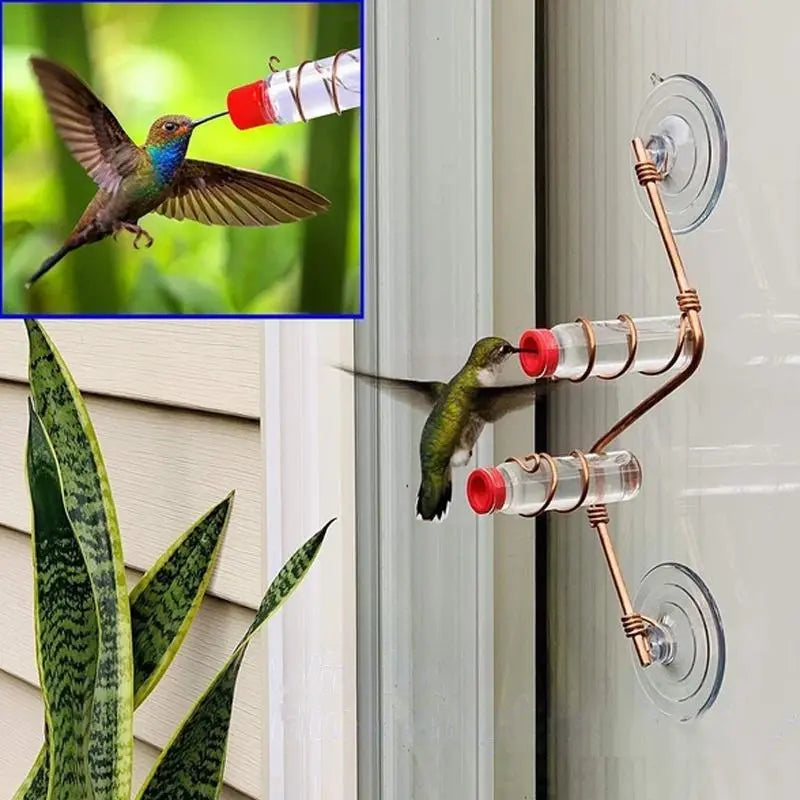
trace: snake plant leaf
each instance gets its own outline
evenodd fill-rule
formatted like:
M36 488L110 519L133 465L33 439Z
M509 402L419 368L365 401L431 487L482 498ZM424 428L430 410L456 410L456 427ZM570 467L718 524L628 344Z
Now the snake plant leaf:
M279 608L304 577L316 557L329 527L335 520L331 520L292 555L271 583L249 628L226 663L187 716L157 760L139 793L136 800L217 800L221 791L236 680L250 640L271 615Z
M12 800L44 800L47 796L49 775L48 752L47 745L43 745L33 765L29 771L25 779L14 795Z
M177 653L198 611L212 575L232 510L234 493L228 496L197 521L173 544L139 581L130 594L134 658L134 706L138 707L158 682ZM48 785L47 749L45 745L13 800L46 800Z
M49 780L46 790L47 800L82 800L93 795L87 758L98 651L98 616L87 566L65 508L58 465L48 438L39 418L29 402L27 471L33 509L33 551L35 582L35 622L38 664L45 709L50 758Z
M155 687L179 650L199 609L212 575L232 509L234 493L232 491L225 499L208 512L171 546L141 579L131 592L130 599L134 658L134 706L138 707Z
M29 378L36 411L49 438L59 466L65 507L88 568L98 612L98 654L87 759L92 776L92 800L130 800L133 739L133 667L130 613L118 523L107 475L98 443L80 392L57 350L37 321L28 318L25 322L29 340Z

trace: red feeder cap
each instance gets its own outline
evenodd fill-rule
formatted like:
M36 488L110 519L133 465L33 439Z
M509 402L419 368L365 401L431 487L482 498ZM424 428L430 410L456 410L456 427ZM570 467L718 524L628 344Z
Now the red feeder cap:
M506 497L506 486L504 474L496 467L479 468L472 471L467 478L466 491L468 501L472 509L478 514L486 514L494 512L504 505Z
M550 329L531 329L526 331L521 335L518 346L521 350L519 357L521 367L526 374L534 378L549 377L553 375L557 369L559 358L559 343Z
M235 126L241 130L276 122L274 111L268 97L264 79L259 81L232 89L227 95L227 104L229 115Z

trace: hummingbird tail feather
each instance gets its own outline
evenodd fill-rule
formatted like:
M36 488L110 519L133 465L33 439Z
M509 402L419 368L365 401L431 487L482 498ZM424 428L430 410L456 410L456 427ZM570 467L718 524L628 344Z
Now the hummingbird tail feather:
M25 288L29 289L32 285L49 271L71 251L77 247L73 244L64 244L59 250L45 260L39 268L25 284Z
M442 520L446 517L452 497L452 480L449 473L435 478L427 477L421 483L418 494L416 511L420 519L427 521Z

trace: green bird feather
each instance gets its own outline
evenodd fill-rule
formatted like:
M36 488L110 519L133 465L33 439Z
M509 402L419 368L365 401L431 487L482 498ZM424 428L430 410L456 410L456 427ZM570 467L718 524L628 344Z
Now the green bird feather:
M144 146L135 145L112 113L82 80L69 69L45 58L32 57L30 62L54 125L68 149L98 186L98 190L65 242L29 279L27 287L43 276L71 251L125 231L135 234L134 247L144 237L149 248L154 240L137 222L151 211L176 220L189 219L209 225L249 226L269 226L306 219L329 208L329 201L321 195L299 184L271 175L210 162L187 159L186 154L193 131L201 124L227 114L223 112L195 121L180 115L163 116L152 123Z

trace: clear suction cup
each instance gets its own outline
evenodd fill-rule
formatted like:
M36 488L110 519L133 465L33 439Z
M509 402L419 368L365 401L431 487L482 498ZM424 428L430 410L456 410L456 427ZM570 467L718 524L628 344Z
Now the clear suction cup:
M706 220L716 205L724 182L727 164L727 141L724 121L719 106L708 88L694 77L678 74L664 79L654 74L650 76L654 87L647 99L636 123L634 135L640 137L654 162L664 176L659 188L674 233L681 234L694 230ZM645 214L654 222L652 210L646 197L637 184L636 193Z
M651 569L643 578L633 605L639 614L656 622L659 626L648 628L649 645L653 663L644 669L634 655L634 664L640 684L653 703L666 715L682 722L693 720L711 707L719 692L723 678L725 663L725 641L720 615L711 593L699 576L686 566L676 563L663 563Z

